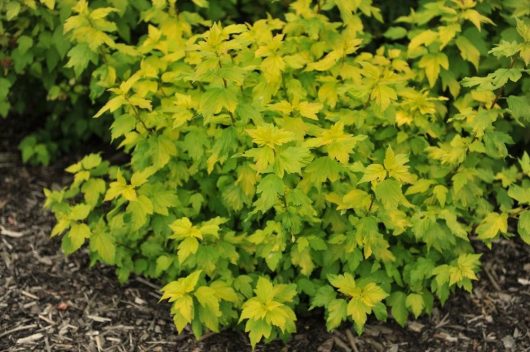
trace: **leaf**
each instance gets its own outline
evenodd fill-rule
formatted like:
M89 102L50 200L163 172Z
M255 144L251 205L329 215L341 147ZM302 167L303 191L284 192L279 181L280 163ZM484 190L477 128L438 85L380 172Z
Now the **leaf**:
M94 116L96 118L100 117L102 115L106 112L110 112L113 113L121 107L126 103L125 97L120 95L110 99L103 107L102 106ZM133 128L129 129L130 130Z
M476 273L480 264L480 254L463 254L458 257L456 265L450 266L449 271L449 285L453 285L462 282L466 279L477 280Z
M388 303L391 308L391 313L396 322L401 326L404 327L406 322L408 318L408 312L407 308L406 301L407 296L403 292L399 291L395 291L390 295L388 299Z
M91 209L90 205L84 204L80 204L73 206L70 210L69 214L69 218L73 221L78 221L83 220L87 218Z
M419 67L424 68L427 77L430 85L432 87L434 86L438 78L440 71L440 67L445 69L449 69L449 63L448 59L446 55L442 53L438 53L434 54L430 54L424 55L421 59L418 64Z
M408 48L409 53L413 52L417 49L422 45L427 45L427 46L431 44L438 38L438 34L435 32L430 30L426 30L421 32L417 35L413 37L410 41Z
M156 169L160 169L166 165L171 159L171 158L177 154L177 150L174 141L165 135L154 136L154 137L150 139L150 152L152 160L153 165Z
M199 105L199 111L207 117L211 117L212 115L220 113L224 109L231 113L234 113L238 102L237 93L233 89L229 88L219 87L209 88L202 94Z
M170 226L170 227L173 232L171 238L179 239L183 239L187 237L194 237L199 239L203 238L200 230L194 226L192 224L189 218L185 217L180 219L175 220Z
M197 288L194 294L200 304L207 309L213 314L218 317L222 315L219 307L219 299L217 298L216 291L212 288L206 286L202 286Z
M382 35L385 37L390 39L395 40L403 38L407 35L407 31L405 28L401 27L391 27Z
M511 185L508 191L508 196L509 196L514 199L521 204L530 204L530 188L528 187L524 187L517 185Z
M365 168L363 176L359 181L358 183L371 182L379 182L383 181L386 177L387 176L387 172L383 165L379 164L371 164Z
M276 204L279 200L279 196L284 194L284 184L281 178L280 178L274 174L269 174L262 179L258 184L257 188L257 192L259 195L258 199L254 203L255 211L260 211L264 213Z
M362 289L361 299L363 303L370 309L374 307L378 303L388 296L388 295L381 287L371 281L370 283L366 284Z
M465 37L461 35L456 39L455 43L458 48L463 59L468 61L472 63L478 71L479 65L480 53L476 47Z
M161 290L163 293L161 300L165 300L166 299L172 302L188 293L194 291L197 285L202 274L202 270L197 270L187 276L171 282L165 285Z
M309 309L312 309L316 307L324 307L329 305L336 297L336 293L334 289L330 286L326 285L324 286L319 287L316 293L313 297L311 303L311 308Z
M353 298L348 302L347 309L347 314L352 318L356 325L361 327L365 324L367 319L367 315L369 312L369 308L358 298Z
M424 308L425 307L422 295L416 293L412 293L407 296L405 303L407 308L414 314L415 318L416 318L420 315Z
M500 213L492 212L487 215L482 221L477 228L476 231L479 239L486 240L490 240L496 237L499 232L503 234L507 234L507 222L508 218L506 213Z
M272 326L266 322L262 319L258 320L248 320L245 327L245 332L249 332L250 341L251 343L252 349L254 349L257 343L263 338L269 338L271 334L272 330Z
M355 297L360 295L361 290L357 287L354 279L352 275L348 273L343 274L345 275L329 275L328 280L332 286L337 288L343 294L351 297Z
M375 187L375 194L377 199L382 202L383 206L387 209L392 209L396 208L400 205L407 207L412 207L412 206L405 197L402 192L400 183L398 181L390 179L386 179L380 183Z
M81 223L77 223L72 225L70 230L68 236L71 242L71 247L68 252L72 253L79 249L84 243L86 239L90 237L91 231L88 225Z
M181 242L180 243L178 247L178 255L179 263L181 264L191 255L195 254L199 248L199 244L198 240L194 237L187 237Z
M388 147L385 154L384 167L387 171L389 176L401 182L406 183L413 183L416 179L413 175L409 173L407 164L409 160L405 154L395 154L390 146Z
M93 153L86 156L81 160L81 164L84 169L89 170L93 169L97 167L101 164L102 160L101 156L98 154Z
M115 264L115 258L116 248L109 234L102 232L94 234L91 238L90 242L93 247L98 253L98 254L105 263L110 264Z
M65 67L69 68L73 68L76 76L79 77L82 73L88 66L90 62L97 63L98 59L97 55L85 44L81 43L74 46L68 51L67 55L69 59L65 66Z
M514 96L512 95L507 98L508 107L512 115L515 119L520 120L522 119L530 122L530 118L528 118L528 108L530 105L530 97L526 96Z
M298 105L298 109L300 113L301 116L314 120L318 120L318 118L317 114L323 107L323 105L319 103L315 103L303 102Z
M525 243L530 244L530 210L526 210L519 214L518 226L517 228L519 234L521 238Z
M341 322L346 319L347 313L348 303L343 299L334 299L327 305L326 313L327 311L326 323L326 327L328 331L330 331L340 326Z
M272 149L275 149L276 146L279 146L294 140L294 135L292 132L281 129L273 125L269 124L264 124L254 129L247 129L246 132L253 138L253 142L261 146L267 146Z
M283 150L277 155L275 167L276 173L279 177L283 177L284 172L291 173L296 173L300 174L303 167L309 163L312 159L312 155L308 149L303 147L293 147L288 147Z
M262 61L260 67L266 81L270 83L276 83L280 81L282 72L284 71L286 66L285 62L281 56L275 55L271 55Z
M148 215L153 215L153 206L151 200L145 196L141 195L134 200L130 201L127 207L127 212L131 214L131 221L132 229L136 230L143 226L147 223Z
M162 255L157 258L156 263L156 267L155 271L157 276L158 276L168 269L172 264L173 262L173 258L166 255Z

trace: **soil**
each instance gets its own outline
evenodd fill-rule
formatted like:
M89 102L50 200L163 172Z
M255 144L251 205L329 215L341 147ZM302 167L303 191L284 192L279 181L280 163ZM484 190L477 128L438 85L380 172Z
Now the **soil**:
M197 342L189 330L178 335L169 316L169 305L158 302L160 296L158 284L135 277L125 286L119 286L112 268L98 265L90 267L87 252L81 251L66 258L61 252L59 240L48 238L54 219L43 207L43 187L58 187L69 180L62 170L69 158L65 158L54 167L29 167L20 164L15 145L7 141L17 139L17 134L0 133L0 351L91 351L175 351L192 352L251 351L246 335L237 329L215 334L208 334ZM483 257L483 269L472 293L456 292L443 307L437 306L432 315L419 318L402 328L391 322L383 323L370 320L361 338L352 333L351 326L344 326L335 333L326 332L321 311L299 319L297 332L289 341L257 346L256 351L316 351L320 352L405 351L530 351L530 247L516 239L498 241L491 250L480 247Z

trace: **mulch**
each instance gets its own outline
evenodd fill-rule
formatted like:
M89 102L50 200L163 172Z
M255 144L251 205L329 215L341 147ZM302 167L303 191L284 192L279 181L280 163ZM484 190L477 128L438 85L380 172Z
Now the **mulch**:
M43 187L56 187L67 182L67 176L61 171L64 165L57 167L30 167L21 165L13 148L0 141L0 351L91 351L177 351L192 352L251 351L250 345L244 333L237 329L215 334L208 334L197 342L188 330L179 335L172 324L168 304L159 302L159 284L139 278L133 278L124 286L119 285L112 268L100 265L90 267L86 250L66 257L60 252L60 240L48 238L54 219L42 206L44 199L42 192ZM530 247L517 240L499 240L491 250L480 247L483 257L483 269L472 293L456 292L443 307L436 306L432 315L419 318L402 328L391 322L383 323L371 319L361 338L352 333L351 326L345 325L335 333L326 332L321 311L300 318L297 332L289 341L257 346L256 351L316 351L320 352L405 351L530 351Z

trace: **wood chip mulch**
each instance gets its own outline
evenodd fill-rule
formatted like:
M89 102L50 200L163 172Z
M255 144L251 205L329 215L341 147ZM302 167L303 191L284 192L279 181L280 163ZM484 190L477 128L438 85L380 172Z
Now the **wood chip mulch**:
M112 269L101 265L90 268L87 253L82 251L66 258L59 250L59 240L48 237L54 219L42 207L44 198L42 188L66 183L66 176L58 169L21 166L13 152L3 153L0 149L0 351L88 351L92 352L113 351L179 351L190 352L251 351L248 340L242 332L234 330L204 336L200 341L196 341L188 330L179 336L172 324L168 304L158 303L160 297L157 283L135 278L123 287L119 285ZM391 322L383 323L370 320L361 338L351 333L351 327L347 326L332 334L325 331L321 312L300 319L297 332L288 343L279 342L257 347L257 351L302 351L306 352L419 351L530 351L530 247L517 240L501 240L490 250L482 248L484 267L472 294L457 292L443 307L437 306L431 316L412 321L403 329Z

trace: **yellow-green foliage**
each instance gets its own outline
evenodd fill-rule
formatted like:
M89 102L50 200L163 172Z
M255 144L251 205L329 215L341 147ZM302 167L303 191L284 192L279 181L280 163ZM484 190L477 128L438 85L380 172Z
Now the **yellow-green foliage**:
M119 279L124 281L133 273L164 281L163 297L173 303L172 312L178 331L190 324L196 335L239 324L249 333L252 344L288 335L295 330L296 309L323 307L328 330L350 320L360 334L370 313L384 321L389 313L401 325L409 317L431 312L435 298L444 302L455 287L471 290L480 262L469 240L480 240L490 245L501 236L511 237L515 231L530 244L530 159L528 155L530 28L528 1L419 1L411 13L390 22L388 4L382 11L369 0L293 0L285 14L248 23L212 24L161 0L143 14L147 27L134 44L116 41L111 35L117 28L109 18L120 9L112 7L91 8L79 0L64 26L74 44L68 65L80 68L91 54L98 60L98 84L112 93L94 116L112 120L111 137L130 158L128 163L112 166L94 153L67 169L75 177L69 188L47 193L47 205L59 219L52 235L63 235L63 249L70 254L88 242L93 259L116 265Z

